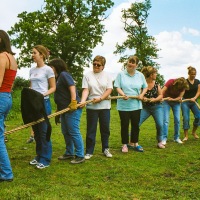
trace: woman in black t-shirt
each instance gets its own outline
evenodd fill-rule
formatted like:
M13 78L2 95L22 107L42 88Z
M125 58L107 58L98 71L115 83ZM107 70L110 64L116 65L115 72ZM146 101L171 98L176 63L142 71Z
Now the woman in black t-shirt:
M188 130L190 127L190 110L191 110L193 114L195 119L194 118L192 134L196 140L197 139L199 138L197 134L196 135L196 131L199 125L200 121L200 112L195 102L199 96L200 94L200 81L197 79L195 79L196 75L196 70L195 68L190 66L191 67L188 67L188 75L187 81L189 85L189 90L186 90L184 95L183 98L184 99L189 99L189 101L186 101L182 102L181 106L183 119L184 138L183 141L187 141L188 139Z

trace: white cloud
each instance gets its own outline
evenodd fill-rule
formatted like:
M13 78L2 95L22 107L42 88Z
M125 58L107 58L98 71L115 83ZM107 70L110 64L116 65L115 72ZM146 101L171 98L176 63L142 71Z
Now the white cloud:
M158 47L161 49L159 53L160 58L156 60L161 66L159 72L164 75L165 79L174 78L182 76L187 77L187 68L190 64L198 70L200 63L199 54L200 56L200 46L191 41L185 39L186 36L195 37L200 36L200 31L192 28L187 28L186 24L182 29L177 31L171 32L166 31L158 33L155 37L157 40ZM112 9L110 16L104 21L105 28L108 32L103 36L104 46L99 45L95 48L93 52L93 56L100 54L106 57L107 62L105 70L115 74L119 72L122 68L122 64L118 62L120 55L114 55L113 53L116 49L116 43L122 44L122 42L126 40L126 33L123 28L123 24L121 20L121 10L129 8L131 3L135 3L135 0L124 0L122 3ZM0 25L0 29L8 30L17 20L17 15L23 11L31 12L40 9L44 0L26 1L28 0L18 0L16 4L12 3L16 1L7 0L1 2ZM30 69L25 69L19 70L18 75L22 76L27 78L27 75ZM129 54L135 54L134 50ZM200 78L200 74L197 74L197 78ZM148 26L153 25L147 24Z
M185 40L184 41L183 35L179 32L169 32L165 31L160 33L156 36L158 47L161 49L159 53L159 60L157 61L161 66L159 72L164 75L166 81L167 80L171 78L176 78L182 76L187 77L187 67L191 65L197 69L199 68L200 62L199 58L200 52L200 45L193 44L192 42ZM199 77L198 73L196 77Z
M42 0L26 1L28 0L19 0L15 1L11 0L7 0L5 1L1 1L1 5L0 20L0 29L2 29L6 31L10 29L19 19L17 18L18 14L22 13L23 11L32 12L37 10L41 8L44 3L44 1Z
M184 27L183 26L182 32L185 34L191 34L193 36L200 36L200 31L195 29Z

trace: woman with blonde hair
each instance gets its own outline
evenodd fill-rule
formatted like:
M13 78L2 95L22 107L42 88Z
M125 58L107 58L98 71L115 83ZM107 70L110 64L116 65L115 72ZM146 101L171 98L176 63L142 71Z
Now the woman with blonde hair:
M164 123L163 126L163 139L162 144L165 146L168 138L168 130L169 122L170 108L172 109L174 117L174 141L180 144L182 144L183 143L180 138L180 103L185 92L185 90L187 90L190 88L189 87L188 83L184 77L179 77L181 78L174 79L170 79L167 81L162 89L163 96L165 100L163 102Z
M186 99L190 101L186 101L182 102L181 106L183 119L184 138L183 141L187 141L188 139L188 130L190 127L190 110L191 110L193 114L195 119L194 118L193 125L192 134L196 140L197 139L200 137L196 134L196 131L199 125L200 119L200 112L195 102L196 102L200 94L200 81L197 79L195 79L197 73L195 68L191 66L189 66L188 69L188 78L186 79L189 85L189 90L185 91L185 93L183 97L183 99Z
M143 108L141 111L140 121L139 125L141 126L142 123L151 116L153 117L156 124L156 129L157 131L156 138L158 142L157 145L158 148L165 148L165 147L162 143L163 122L163 107L161 101L163 97L160 85L158 83L156 80L157 74L157 69L151 66L146 66L148 67L143 67L141 71L144 75L146 79L148 85L148 89L145 95L144 94L143 104Z
M30 88L40 93L44 96L44 103L47 116L51 114L51 105L49 95L55 92L56 88L55 77L53 69L49 66L45 64L45 61L48 60L49 54L49 50L45 47L42 45L35 45L37 46L33 47L32 54L33 61L36 63L36 67L31 68L30 73ZM47 125L45 121L38 124L32 126L34 133L34 137L36 144L36 156L31 162L30 160L30 165L35 165L39 169L43 169L47 167L49 167L52 155L52 147L51 140L49 141L46 140L47 130Z

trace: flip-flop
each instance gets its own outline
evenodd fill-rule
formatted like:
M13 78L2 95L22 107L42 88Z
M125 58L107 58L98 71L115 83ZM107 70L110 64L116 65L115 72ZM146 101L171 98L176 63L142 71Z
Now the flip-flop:
M144 152L144 148L143 150L142 146L139 145L135 147L134 150L140 152Z
M185 138L182 140L183 142L188 140L188 138Z

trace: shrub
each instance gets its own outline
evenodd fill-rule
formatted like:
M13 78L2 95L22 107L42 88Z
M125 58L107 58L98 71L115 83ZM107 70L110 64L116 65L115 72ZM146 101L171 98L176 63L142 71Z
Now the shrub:
M20 89L22 89L24 87L29 87L30 85L30 84L29 80L27 80L21 77L16 77L15 82L14 80L13 90Z

